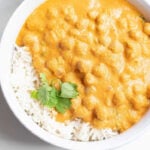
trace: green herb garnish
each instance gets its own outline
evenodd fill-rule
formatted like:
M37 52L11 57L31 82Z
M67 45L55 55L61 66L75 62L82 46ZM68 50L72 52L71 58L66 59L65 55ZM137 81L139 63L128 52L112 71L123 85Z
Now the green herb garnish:
M65 83L62 83L61 87L61 91L60 96L64 98L76 98L78 96L77 85L73 83L67 82L63 82Z
M72 98L76 98L78 96L77 85L73 83L69 82L59 82L60 86L60 89L58 89L52 84L50 85L47 80L45 74L40 74L41 85L40 86L38 89L31 92L31 97L39 101L41 104L50 108L54 108L60 113L65 113L66 111L66 110L70 109L71 105L71 100Z

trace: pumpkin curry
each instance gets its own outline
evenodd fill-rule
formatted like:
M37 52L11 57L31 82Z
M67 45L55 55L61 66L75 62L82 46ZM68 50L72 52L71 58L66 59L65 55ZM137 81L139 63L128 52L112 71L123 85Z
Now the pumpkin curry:
M78 0L47 0L41 5L28 17L17 38L17 44L20 46L25 46L31 53L34 67L38 74L44 73L49 81L57 78L64 82L73 82L78 86L79 96L71 100L71 108L63 114L58 113L56 119L58 121L62 122L76 118L79 118L99 129L108 128L121 132L127 129L140 120L149 107L150 89L150 23L148 23L136 9L125 0L82 0L82 2Z

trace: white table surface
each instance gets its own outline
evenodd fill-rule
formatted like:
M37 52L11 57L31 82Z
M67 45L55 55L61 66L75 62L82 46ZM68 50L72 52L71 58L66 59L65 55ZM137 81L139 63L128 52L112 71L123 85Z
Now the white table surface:
M31 134L28 130L23 127L20 123L14 116L6 103L1 91L0 89L0 150L62 150L62 149L55 147L46 143L42 141L38 138ZM2 34L2 33L7 22L12 13L15 9L23 0L0 0L0 39ZM116 150L150 150L150 131L147 131L143 137L141 137L137 140L125 146L118 149Z

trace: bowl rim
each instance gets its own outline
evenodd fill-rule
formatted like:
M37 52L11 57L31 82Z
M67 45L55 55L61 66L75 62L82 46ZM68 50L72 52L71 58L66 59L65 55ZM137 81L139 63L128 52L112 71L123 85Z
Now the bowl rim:
M0 78L1 88L4 95L5 99L11 110L15 116L21 123L27 129L33 134L40 138L42 140L50 144L61 147L62 148L78 150L85 149L89 150L93 148L96 150L101 149L112 149L117 148L123 145L128 143L143 134L146 130L150 129L150 111L147 112L145 116L141 119L141 121L123 133L112 138L105 140L101 141L89 142L83 142L67 140L62 138L60 138L45 131L37 125L31 120L20 106L17 101L11 88L9 80L10 80L9 75L10 74L11 58L13 50L13 46L15 42L15 40L20 29L28 15L35 9L32 8L35 8L45 1L46 0L38 0L34 1L28 0L24 0L21 4L16 10L10 19L5 29L1 40L0 49L0 67L1 69L0 74Z

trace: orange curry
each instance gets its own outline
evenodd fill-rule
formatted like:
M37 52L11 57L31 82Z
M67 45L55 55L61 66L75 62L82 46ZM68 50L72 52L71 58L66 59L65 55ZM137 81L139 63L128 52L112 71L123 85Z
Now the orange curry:
M146 22L137 10L125 0L51 0L47 0L41 5L29 16L21 30L16 42L20 46L25 46L31 53L34 67L38 73L44 73L50 81L55 78L59 78L63 81L70 81L78 85L79 96L75 99L72 99L72 108L64 114L58 114L55 120L63 122L70 119L79 118L86 122L88 122L95 127L100 129L105 128L109 128L121 132L127 129L140 120L140 119L149 108L150 88L150 23Z

